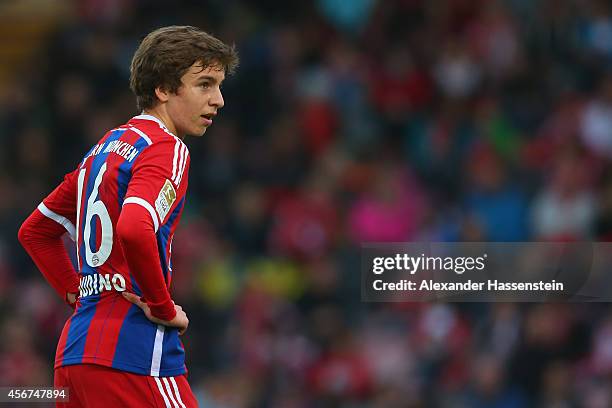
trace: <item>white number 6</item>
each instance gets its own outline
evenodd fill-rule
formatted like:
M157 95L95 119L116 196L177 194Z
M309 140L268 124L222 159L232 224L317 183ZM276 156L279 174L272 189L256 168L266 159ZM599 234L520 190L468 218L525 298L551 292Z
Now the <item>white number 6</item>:
M84 226L84 233L85 259L88 265L92 267L98 267L105 263L111 253L113 244L113 230L112 223L107 208L101 200L97 200L99 187L107 167L105 162L96 177L93 188L86 205L86 212ZM101 230L100 232L101 238L100 248L95 253L90 246L91 228L91 222L95 214L100 220ZM78 179L77 221L76 233L77 235L77 259L78 257L78 235L80 231L79 223L80 219L80 206L86 169L82 169L79 174Z

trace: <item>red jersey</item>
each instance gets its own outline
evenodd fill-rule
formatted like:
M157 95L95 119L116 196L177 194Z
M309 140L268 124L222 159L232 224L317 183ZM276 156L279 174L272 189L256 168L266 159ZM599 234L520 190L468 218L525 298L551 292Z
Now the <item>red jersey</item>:
M128 264L131 254L121 245L116 228L123 206L130 204L141 206L149 213L154 226L158 252L145 255L159 260L165 284L168 290L172 279L171 244L184 207L190 158L186 145L166 129L162 122L150 115L141 115L133 118L126 124L110 131L93 147L78 166L38 207L41 213L63 225L75 240L77 251L80 296L74 313L67 322L62 332L57 349L55 367L77 364L97 364L135 373L156 376L175 376L185 373L184 350L176 329L150 322L139 307L123 299L120 292L127 291L142 295L141 290Z

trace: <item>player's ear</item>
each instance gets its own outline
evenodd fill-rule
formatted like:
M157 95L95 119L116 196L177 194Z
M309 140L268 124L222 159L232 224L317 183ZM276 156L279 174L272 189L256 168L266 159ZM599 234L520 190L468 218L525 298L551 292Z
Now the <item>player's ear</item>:
M163 103L168 101L170 93L165 87L161 86L159 86L155 88L155 94L159 101Z

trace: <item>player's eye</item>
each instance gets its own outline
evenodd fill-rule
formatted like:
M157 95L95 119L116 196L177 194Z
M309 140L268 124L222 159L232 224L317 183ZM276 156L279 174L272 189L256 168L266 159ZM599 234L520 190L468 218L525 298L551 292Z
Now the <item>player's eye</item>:
M201 83L200 86L204 89L208 89L210 87L210 83L208 82L203 82L205 83Z

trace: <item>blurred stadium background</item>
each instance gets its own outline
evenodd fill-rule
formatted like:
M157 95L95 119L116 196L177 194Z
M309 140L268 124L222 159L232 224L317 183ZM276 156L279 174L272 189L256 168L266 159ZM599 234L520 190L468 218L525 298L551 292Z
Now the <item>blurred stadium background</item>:
M608 304L370 304L360 302L359 243L365 241L494 241L609 240L612 236L612 16L611 2L591 0L337 0L289 1L2 0L0 10L0 386L52 384L52 364L57 338L69 311L46 284L16 240L18 226L105 131L138 113L128 87L128 65L139 40L154 27L192 23L238 46L242 67L224 86L226 106L205 138L188 140L192 156L188 204L174 244L174 295L192 319L185 341L191 383L203 407L493 407L612 407L612 310Z

